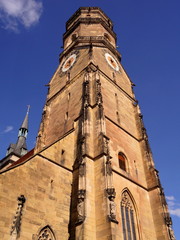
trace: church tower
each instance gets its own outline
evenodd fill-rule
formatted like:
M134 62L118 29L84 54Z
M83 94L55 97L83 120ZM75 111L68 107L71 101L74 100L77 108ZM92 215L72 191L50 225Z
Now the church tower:
M66 31L63 36L64 49L59 58L60 63L54 75L49 83L49 88L46 102L44 107L35 149L20 159L6 170L1 173L2 192L9 191L5 195L1 205L7 209L0 213L0 220L4 218L4 224L0 234L0 239L9 239L36 240L44 239L49 240L130 240L171 240L175 239L164 193L158 176L158 172L155 168L146 132L138 103L133 92L133 84L121 64L121 55L116 49L116 35L113 30L112 22L99 7L82 7L66 22ZM15 182L15 186L12 190L12 182Z

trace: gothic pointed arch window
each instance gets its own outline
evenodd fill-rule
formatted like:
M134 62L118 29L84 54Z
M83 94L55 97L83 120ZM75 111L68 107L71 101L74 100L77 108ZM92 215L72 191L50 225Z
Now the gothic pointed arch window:
M119 166L120 168L121 169L125 171L127 171L127 160L125 156L122 152L119 152L118 155Z
M55 240L55 237L53 232L51 228L50 229L50 225L49 227L48 225L44 227L40 230L37 240Z
M139 239L138 234L137 222L137 218L135 208L131 197L127 190L126 190L122 193L121 204L120 203L121 211L122 228L123 236L123 240L137 240Z

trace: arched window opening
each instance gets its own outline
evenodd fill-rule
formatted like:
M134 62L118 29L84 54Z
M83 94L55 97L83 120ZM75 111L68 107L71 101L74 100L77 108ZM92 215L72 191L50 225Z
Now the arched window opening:
M44 226L46 227L42 228L39 234L37 239L40 240L55 240L55 237L50 227L48 226Z
M137 240L137 233L138 231L136 229L137 224L135 211L134 206L130 197L127 191L124 191L122 195L121 206L121 213L122 225L123 239L126 240Z
M127 162L126 164L126 158L124 154L123 153L119 153L118 156L119 166L122 170L126 171L127 169L127 165L126 167Z

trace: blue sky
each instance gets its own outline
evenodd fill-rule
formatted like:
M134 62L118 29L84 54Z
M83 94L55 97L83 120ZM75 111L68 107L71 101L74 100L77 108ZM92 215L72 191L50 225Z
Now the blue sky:
M1 96L0 107L1 111L0 126L0 158L3 158L9 143L16 141L19 127L26 113L27 105L31 105L29 120L28 148L33 149L40 122L42 110L45 100L47 90L45 86L49 81L58 65L58 56L62 49L62 35L65 31L65 23L72 14L81 6L98 6L114 21L114 30L117 34L119 50L122 55L122 63L131 79L136 85L135 89L136 97L139 101L154 157L155 164L160 173L161 182L164 187L173 221L176 238L180 240L180 193L178 185L180 181L179 167L180 151L180 96L179 92L180 86L179 74L180 64L180 0L154 0L149 1L141 0L137 1L131 0L122 1L118 0L105 1L99 0L69 0L65 1L55 0L0 0L0 66Z

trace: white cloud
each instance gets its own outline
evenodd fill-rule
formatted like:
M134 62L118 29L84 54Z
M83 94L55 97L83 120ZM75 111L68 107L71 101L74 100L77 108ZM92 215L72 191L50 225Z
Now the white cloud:
M171 209L169 210L170 214L180 217L180 208L176 208L178 209Z
M166 196L166 199L170 201L174 201L175 200L174 196Z
M180 217L180 208L178 208L180 205L176 200L174 196L166 196L167 201L169 209L169 211L171 215L176 215L174 216Z
M7 133L13 130L13 126L6 126L6 127L3 132L3 133Z
M14 31L18 31L18 28L20 24L28 28L38 22L42 13L43 5L42 7L42 2L39 0L0 0L0 19L5 29L9 29Z
M167 201L169 208L173 208L171 207L175 206L175 202L171 201Z

